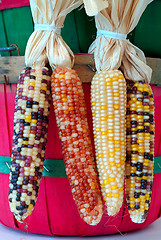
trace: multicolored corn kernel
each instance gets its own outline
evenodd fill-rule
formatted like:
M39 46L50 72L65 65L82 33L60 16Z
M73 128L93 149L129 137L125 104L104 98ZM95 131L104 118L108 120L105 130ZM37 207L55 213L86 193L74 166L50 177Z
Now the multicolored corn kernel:
M150 205L152 192L153 176L154 147L154 100L152 91L149 85L142 82L128 82L127 101L127 147L126 170L126 196L127 204L130 215L132 221L136 223L142 223L146 220L148 213Z
M112 216L116 215L119 211L122 205L124 192L123 193L124 183L125 168L126 148L126 83L121 71L115 70L110 70L108 71L103 71L96 73L92 81L91 92L91 103L93 119L93 128L95 144L96 156L97 167L99 174L99 178L102 190L102 194L105 201L107 207L107 211L108 215Z
M39 186L42 175L44 161L44 157L47 139L48 122L48 118L51 96L50 91L51 79L47 68L32 68L26 67L24 71L20 75L18 82L15 102L14 121L14 130L12 152L9 191L9 201L10 209L14 214L16 219L21 223L33 211L38 195Z
M61 140L62 148L66 170L67 174L74 200L76 204L81 217L85 222L91 225L95 225L100 222L102 215L102 203L100 190L92 151L91 142L89 134L89 130L87 120L87 113L86 109L82 84L75 70L73 70L66 68L56 68L51 77L52 93L53 102L56 116L57 124L59 131L59 135Z

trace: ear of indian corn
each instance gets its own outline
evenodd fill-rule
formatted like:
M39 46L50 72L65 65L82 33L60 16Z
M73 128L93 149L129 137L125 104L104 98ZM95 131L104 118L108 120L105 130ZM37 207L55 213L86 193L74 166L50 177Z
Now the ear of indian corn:
M127 204L130 215L132 221L136 223L142 223L146 220L148 213L150 205L152 191L153 175L154 148L154 101L152 91L149 85L142 82L132 83L128 83L127 110L127 148L126 171L126 196Z
M93 156L87 120L87 113L86 109L82 84L75 70L73 70L66 68L56 68L51 77L52 93L53 102L56 116L57 124L59 130L59 134L61 141L65 164L67 174L71 188L74 200L76 204L81 217L86 222L91 225L95 225L101 220L102 214L102 203L97 174L95 169L95 165Z
M36 202L38 194L39 186L42 175L44 160L44 156L47 139L48 122L48 118L50 103L50 89L51 79L47 68L32 68L26 67L24 71L20 75L18 82L15 104L14 119L14 129L12 153L9 189L9 202L10 208L19 222L23 222L26 217L31 214Z
M91 92L91 101L93 120L93 128L94 132L95 146L97 166L99 174L99 178L102 192L107 208L108 215L113 216L117 214L122 206L123 198L124 179L125 169L126 147L126 83L121 71L115 70L111 70L107 71L103 71L96 73L92 81Z

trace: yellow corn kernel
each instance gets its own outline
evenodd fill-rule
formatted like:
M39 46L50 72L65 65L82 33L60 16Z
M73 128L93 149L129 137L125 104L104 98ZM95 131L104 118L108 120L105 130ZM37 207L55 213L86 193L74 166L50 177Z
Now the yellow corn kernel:
M107 119L107 117L101 117L101 119L100 117L101 121L106 121Z
M132 183L130 184L132 188L135 188L135 183Z
M115 104L114 107L115 110L118 110L120 106L117 104Z
M111 188L111 190L116 190L117 188L117 186L116 185L112 185Z
M107 135L107 131L103 131L102 130L101 135Z
M118 77L116 76L114 77L112 77L112 81L118 81Z
M115 97L119 97L120 93L119 95L119 92L114 92L113 95Z
M108 141L114 141L114 137L108 136L107 140L108 138Z
M115 155L115 153L113 152L109 152L109 157L114 157Z
M31 123L37 123L37 120L35 119L31 119Z
M69 100L66 98L62 98L63 103L64 102L67 102Z
M59 77L59 79L61 79L65 78L65 75L64 74L60 74Z
M116 163L116 167L119 168L121 167L121 163Z
M119 147L115 147L115 151L118 152L122 151L121 150L121 148Z
M136 97L132 97L131 100L131 101L136 102L137 100L137 98Z
M112 82L106 82L105 85L108 86L112 86Z
M31 204L29 204L28 208L29 210L33 209L33 205Z
M115 198L119 198L119 193L113 193L113 197Z
M109 179L105 179L104 181L103 179L103 184L106 185L108 185L110 183Z
M112 182L116 181L115 180L115 178L111 177L109 177L109 181Z
M106 196L109 198L113 197L112 196L112 194L110 193L106 193Z
M135 204L131 204L130 202L130 207L133 208L135 207Z
M107 82L113 80L109 77L105 78L105 81Z
M106 105L102 105L101 108L101 110L107 110L107 106Z
M96 132L100 132L102 130L100 128L96 128Z
M118 77L118 79L122 79L123 81L124 77L122 74L119 74Z
M30 82L29 85L30 86L31 86L35 87L35 83L34 82Z
M98 154L98 156L99 158L103 158L104 154L103 156L103 153L102 153Z
M134 197L130 197L130 201L133 202L135 201L135 198Z
M25 115L25 122L31 122L31 116L29 115Z
M91 106L95 106L96 104L96 102L92 102L91 105Z
M109 162L109 166L113 167L114 165L115 167L115 162Z
M41 90L42 90L46 91L47 89L47 87L43 86L42 85Z

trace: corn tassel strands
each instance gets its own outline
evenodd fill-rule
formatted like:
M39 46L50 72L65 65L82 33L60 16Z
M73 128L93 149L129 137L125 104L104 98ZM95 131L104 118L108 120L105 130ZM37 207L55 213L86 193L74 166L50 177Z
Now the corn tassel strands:
M152 191L153 175L154 149L154 100L152 92L150 86L142 82L132 83L128 83L127 114L127 148L126 171L126 196L127 204L130 215L132 221L136 223L142 223L146 220L148 213L150 205Z
M108 215L113 216L117 214L122 206L123 198L124 177L126 152L126 121L125 123L126 115L126 83L121 71L115 70L111 70L107 71L103 71L96 73L92 81L91 92L91 101L93 120L93 127L95 143L97 165L103 198L107 207L107 211Z
M57 124L59 130L59 134L62 146L66 170L74 200L76 204L81 217L84 221L91 225L96 225L100 220L102 216L102 203L97 174L95 169L95 165L93 156L87 120L87 113L86 109L82 84L75 70L73 70L66 68L56 68L52 75L51 86L52 84L52 95L55 112L56 116Z
M14 119L14 129L12 153L9 189L9 203L11 211L14 213L15 217L19 222L23 222L26 217L31 214L35 205L37 199L39 187L42 175L44 160L45 149L47 140L48 118L50 103L50 91L51 79L47 68L32 68L26 67L24 71L20 75L18 82L15 104Z

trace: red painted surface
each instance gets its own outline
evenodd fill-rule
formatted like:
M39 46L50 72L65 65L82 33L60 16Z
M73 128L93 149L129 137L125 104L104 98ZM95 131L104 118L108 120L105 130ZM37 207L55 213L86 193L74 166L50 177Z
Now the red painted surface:
M145 223L141 224L136 224L131 222L125 203L125 198L123 206L119 213L114 217L109 217L105 212L100 223L96 226L89 226L80 218L76 207L74 203L67 178L59 177L43 177L41 182L39 196L34 211L25 221L29 228L24 229L23 225L18 223L14 218L9 209L8 198L8 175L0 173L0 203L1 207L0 216L0 222L8 227L15 228L25 231L36 233L51 235L79 235L83 236L102 235L135 230L143 228L156 220L160 216L161 210L161 195L159 189L161 189L161 173L155 174L154 181L151 208L148 217ZM16 84L8 85L0 84L0 156L10 156L12 143L13 127L14 103L16 88ZM61 147L58 135L55 118L53 110L51 106L47 147L46 154L46 158L53 159L62 159ZM155 98L155 109L156 107L155 116L156 127L155 142L155 156L161 156L161 129L160 125L161 113L160 109L161 97L161 87L152 86ZM83 84L88 111L88 120L92 138L93 140L92 131L92 125L90 105L90 84Z
M11 8L26 6L30 5L29 4L29 0L1 0L0 3L0 10Z

